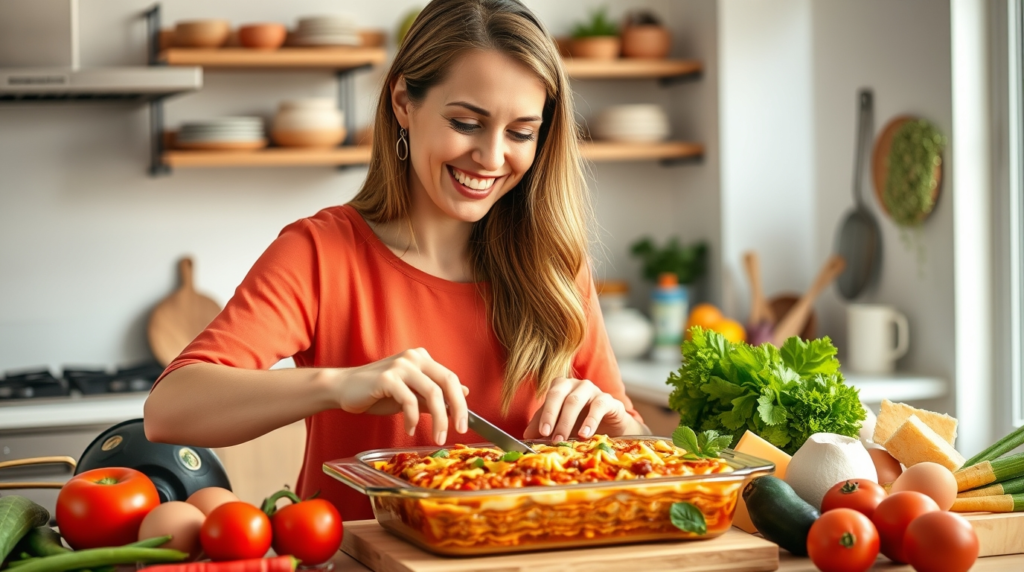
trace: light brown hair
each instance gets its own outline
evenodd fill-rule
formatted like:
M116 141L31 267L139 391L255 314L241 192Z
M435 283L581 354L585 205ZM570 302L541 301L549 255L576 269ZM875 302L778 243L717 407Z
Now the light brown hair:
M583 340L587 324L583 298L577 281L587 262L587 223L591 214L578 145L578 136L568 79L553 41L536 17L518 0L433 0L419 15L399 49L383 84L375 118L372 155L365 184L350 204L371 222L382 223L407 219L410 207L409 164L398 159L396 145L400 126L392 108L391 87L397 78L404 77L413 104L423 100L428 89L443 81L452 64L468 50L495 50L528 67L543 81L547 94L534 162L518 185L503 196L480 221L474 223L469 246L472 270L478 280L489 281L492 294L489 309L493 330L507 352L502 391L502 409L506 413L519 387L535 379L538 397L544 394L555 377L572 375L572 359Z

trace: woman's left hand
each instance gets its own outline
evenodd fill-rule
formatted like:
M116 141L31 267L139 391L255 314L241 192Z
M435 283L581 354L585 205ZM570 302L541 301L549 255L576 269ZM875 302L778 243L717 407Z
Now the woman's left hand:
M552 383L545 397L545 401L532 418L524 434L524 439L550 438L555 442L564 440L574 434L585 439L599 433L615 436L630 434L646 434L648 430L627 412L623 403L608 393L604 392L591 381L566 378L556 378Z

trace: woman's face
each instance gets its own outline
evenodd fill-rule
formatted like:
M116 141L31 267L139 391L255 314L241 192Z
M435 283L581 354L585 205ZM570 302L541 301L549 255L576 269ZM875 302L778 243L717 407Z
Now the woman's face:
M516 186L533 163L546 99L544 84L530 69L501 53L488 50L474 50L462 56L453 65L444 81L428 90L425 99L416 105L410 102L403 78L392 87L393 104L399 123L408 130L411 189L413 193L413 208L435 208L448 217L467 222L479 221L503 195Z

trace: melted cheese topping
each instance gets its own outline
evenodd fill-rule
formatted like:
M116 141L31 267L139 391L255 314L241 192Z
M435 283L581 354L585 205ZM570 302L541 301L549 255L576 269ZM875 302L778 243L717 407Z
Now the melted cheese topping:
M426 457L413 453L399 453L387 461L377 461L374 468L394 475L419 487L444 490L478 490L625 480L732 472L732 468L722 459L696 459L685 450L663 440L647 441L640 440L612 439L604 435L598 435L588 440L548 445L535 445L536 454L506 454L494 448L474 448L459 444Z

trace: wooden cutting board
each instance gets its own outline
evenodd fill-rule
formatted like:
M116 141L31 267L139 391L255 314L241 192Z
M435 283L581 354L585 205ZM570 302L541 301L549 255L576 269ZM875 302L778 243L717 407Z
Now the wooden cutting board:
M557 550L482 557L440 557L428 553L387 532L375 520L346 522L341 550L376 572L594 572L620 572L624 570L661 571L773 571L779 568L779 549L775 544L732 528L725 534L712 540L653 543L598 547L585 549Z
M971 523L978 537L980 546L979 557L1024 553L1024 513L967 513L962 515Z
M151 349L159 364L166 366L217 316L221 309L215 301L197 292L193 283L193 261L187 257L179 260L180 287L156 306L150 316L147 332Z

